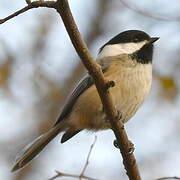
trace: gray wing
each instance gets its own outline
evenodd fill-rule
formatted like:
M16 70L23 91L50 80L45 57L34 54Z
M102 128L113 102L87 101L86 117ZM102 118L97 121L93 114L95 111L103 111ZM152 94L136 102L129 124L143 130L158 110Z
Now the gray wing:
M78 98L83 92L94 84L94 80L93 79L90 75L86 75L78 84L72 92L68 99L67 100L63 108L62 109L62 110L59 117L55 123L54 126L56 125L65 118L66 118L66 117L71 111L75 103Z
M56 125L69 115L69 114L71 111L76 101L81 94L90 87L94 84L94 81L92 77L88 74L78 83L78 84L72 92L61 111L60 115L54 125L54 126ZM103 73L108 69L110 62L109 64L109 59L104 59L104 58L102 59L98 59L97 61L100 66L101 66Z

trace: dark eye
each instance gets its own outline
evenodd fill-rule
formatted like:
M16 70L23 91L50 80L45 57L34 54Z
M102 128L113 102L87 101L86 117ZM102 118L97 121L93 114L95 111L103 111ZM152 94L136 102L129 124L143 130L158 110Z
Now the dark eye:
M134 37L133 42L139 42L139 39L137 38L135 38Z

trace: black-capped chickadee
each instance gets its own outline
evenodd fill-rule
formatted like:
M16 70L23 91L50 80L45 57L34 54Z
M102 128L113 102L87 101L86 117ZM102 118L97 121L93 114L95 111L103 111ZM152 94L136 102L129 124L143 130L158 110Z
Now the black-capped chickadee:
M101 47L98 56L97 61L100 65L106 79L111 80L115 82L115 86L110 90L115 107L121 115L122 121L124 123L128 121L136 112L148 94L151 86L152 76L152 67L153 43L159 39L158 37L151 37L143 31L133 30L128 30L117 35ZM64 132L61 141L63 143L71 138L82 130L85 129L96 131L111 128L105 113L104 112L102 104L92 78L90 75L86 75L79 83L68 98L56 122L50 130L36 139L22 150L18 155L12 171L15 171L23 167L37 155L51 140L61 132Z

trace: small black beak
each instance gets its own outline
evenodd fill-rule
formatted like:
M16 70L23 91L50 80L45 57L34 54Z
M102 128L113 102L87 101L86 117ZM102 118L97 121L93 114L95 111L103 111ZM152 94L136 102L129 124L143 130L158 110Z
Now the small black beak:
M159 39L159 37L151 37L149 41L149 43L153 43Z

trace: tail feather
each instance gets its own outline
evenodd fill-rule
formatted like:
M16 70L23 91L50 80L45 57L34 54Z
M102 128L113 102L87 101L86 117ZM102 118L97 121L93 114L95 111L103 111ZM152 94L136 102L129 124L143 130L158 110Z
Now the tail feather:
M51 128L48 132L42 135L37 138L32 142L23 148L17 155L15 161L15 163L11 171L13 172L18 170L18 169L22 168L26 165L35 157L41 152L48 143L62 131L64 130L66 126L65 125L64 123L60 123L55 126L56 127Z

